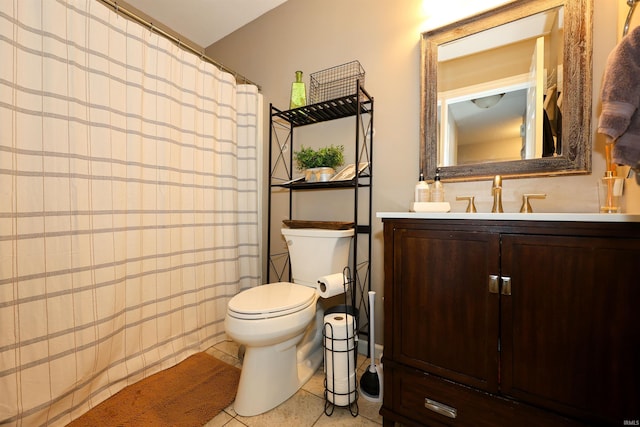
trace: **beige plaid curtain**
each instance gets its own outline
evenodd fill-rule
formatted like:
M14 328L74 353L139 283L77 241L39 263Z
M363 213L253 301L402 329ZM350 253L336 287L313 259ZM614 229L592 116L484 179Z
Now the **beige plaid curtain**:
M223 321L228 299L239 291L259 283L258 212L258 185L260 96L254 86L236 85L234 78L141 26L122 17L95 0L1 0L0 11L0 425L63 425L129 384L172 365L224 339Z

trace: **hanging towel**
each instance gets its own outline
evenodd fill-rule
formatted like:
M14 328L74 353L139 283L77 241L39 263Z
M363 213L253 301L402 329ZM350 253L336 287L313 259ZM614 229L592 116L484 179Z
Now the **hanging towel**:
M598 132L606 135L615 142L613 150L613 162L618 164L627 165L636 168L640 165L640 113L638 109L640 105L640 27L636 27L622 39L609 56L606 65L602 93L602 109L598 126Z

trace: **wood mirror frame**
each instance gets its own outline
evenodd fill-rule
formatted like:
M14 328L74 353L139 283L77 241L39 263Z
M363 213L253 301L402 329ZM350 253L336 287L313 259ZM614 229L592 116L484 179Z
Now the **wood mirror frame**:
M422 34L421 41L421 89L420 170L425 172L425 176L431 178L435 175L438 161L437 75L438 61L438 47L443 44L556 7L564 6L563 101L562 108L562 119L563 151L560 156L440 167L440 177L450 181L477 180L486 179L498 174L511 177L522 177L582 174L591 173L592 54L592 28L593 0L517 0L503 6Z

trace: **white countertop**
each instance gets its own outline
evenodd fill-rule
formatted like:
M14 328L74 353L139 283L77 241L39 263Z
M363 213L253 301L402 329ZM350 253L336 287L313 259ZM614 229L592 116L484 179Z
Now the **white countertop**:
M376 212L377 218L416 219L424 219L467 220L471 219L486 220L505 220L538 221L560 221L583 222L640 222L640 214L611 214L589 213L442 213L420 212L408 212Z

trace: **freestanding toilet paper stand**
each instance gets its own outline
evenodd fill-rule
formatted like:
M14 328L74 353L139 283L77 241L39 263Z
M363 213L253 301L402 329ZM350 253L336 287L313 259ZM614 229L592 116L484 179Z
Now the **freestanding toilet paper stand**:
M348 296L349 290L353 291L354 284L349 267L343 268L344 288L344 296L345 304L333 307L325 311L323 334L325 380L324 381L325 414L331 417L336 406L341 407L348 407L352 416L356 417L359 413L358 402L358 382L356 378L357 346L358 337L357 333L358 309L348 304Z

